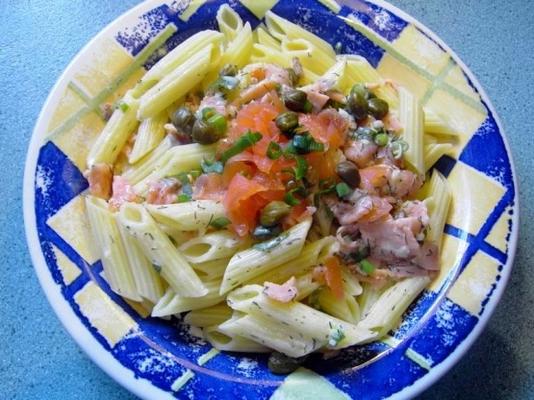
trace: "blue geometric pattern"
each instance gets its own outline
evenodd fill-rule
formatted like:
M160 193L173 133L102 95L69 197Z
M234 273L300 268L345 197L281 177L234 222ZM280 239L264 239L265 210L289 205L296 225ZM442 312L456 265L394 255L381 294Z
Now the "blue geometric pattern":
M147 379L162 390L172 392L172 384L189 370L194 373L182 390L174 393L177 398L194 396L204 399L238 398L243 399L269 398L285 378L268 372L265 355L247 355L245 365L240 354L221 354L200 367L197 362L199 356L209 351L211 346L193 337L177 320L143 319L119 296L114 293L101 275L102 267L100 261L90 265L64 239L47 224L48 219L87 188L87 182L80 171L54 143L48 142L40 148L36 172L35 211L41 248L54 281L61 287L62 294L77 316L98 342L138 378ZM466 338L478 322L478 317L469 313L446 297L448 289L478 251L483 251L505 265L509 255L487 243L486 238L500 216L514 205L515 193L510 160L495 118L489 112L487 119L469 141L459 156L459 160L503 184L507 191L475 235L451 225L446 226L445 233L466 242L467 248L458 265L454 266L448 279L437 291L425 291L409 309L402 323L391 335L400 344L394 348L380 342L349 349L326 361L312 357L305 367L320 373L337 387L354 398L382 398L398 392L426 375L429 371L407 356L407 350L416 351L434 366L446 359ZM385 51L370 39L342 22L337 15L318 2L280 0L271 11L306 28L333 44L342 43L342 53L359 54L367 58L374 67L378 65ZM216 29L215 14L222 0L208 2L199 8L187 23L178 18L184 7L162 5L143 14L136 25L115 34L116 41L133 56L137 55L170 23L178 29L163 46L165 50L171 50L192 34L205 29ZM74 300L74 295L92 280L139 325L139 331L126 336L113 346L91 325ZM353 2L354 8L342 6L339 16L354 16L385 40L394 41L409 23L390 12L371 3L359 0ZM56 247L83 272L68 285L64 284L52 245ZM241 3L233 1L229 4L254 28L261 22ZM433 166L447 177L455 167L457 160L445 155ZM148 69L167 52L156 51L144 65ZM498 277L482 306L481 314L497 285Z

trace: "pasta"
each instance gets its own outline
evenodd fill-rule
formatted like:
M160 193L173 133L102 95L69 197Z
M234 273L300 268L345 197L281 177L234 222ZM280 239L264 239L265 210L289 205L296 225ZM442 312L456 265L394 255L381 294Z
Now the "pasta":
M120 101L87 157L88 194L85 199L93 237L101 253L105 278L113 292L141 304L153 318L174 318L202 330L202 336L218 350L240 352L272 352L271 357L291 357L296 366L310 352L344 349L381 339L397 326L404 312L438 273L441 243L451 201L446 177L432 169L442 156L453 152L456 133L441 114L422 105L410 89L384 79L363 56L337 53L329 42L269 11L254 31L228 3L220 7L215 17L220 31L208 30L196 33L160 59ZM328 8L339 10L337 2L323 1Z

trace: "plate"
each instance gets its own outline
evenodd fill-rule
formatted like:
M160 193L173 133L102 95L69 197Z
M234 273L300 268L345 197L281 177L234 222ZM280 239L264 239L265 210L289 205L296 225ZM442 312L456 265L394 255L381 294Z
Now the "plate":
M247 21L256 28L268 9L308 29L334 44L340 43L344 52L364 55L383 76L407 85L430 109L445 110L449 124L459 132L459 139L450 154L439 159L433 167L446 176L454 194L443 243L441 274L407 311L400 326L382 341L344 351L329 360L310 363L289 376L276 376L267 371L265 355L220 354L174 320L143 319L141 308L114 295L102 277L102 266L92 245L82 197L88 185L82 173L87 152L104 124L98 105L117 100L169 49L200 30L216 27L215 14L222 1L173 1L148 0L117 19L81 50L52 89L36 125L27 156L24 185L24 213L27 238L35 269L49 301L69 333L100 367L125 387L142 398L238 398L242 399L329 398L404 398L416 395L444 374L463 355L483 329L501 295L509 277L517 241L518 212L516 180L510 152L498 118L490 102L471 72L435 34L406 14L387 3L362 1L246 0L228 2Z

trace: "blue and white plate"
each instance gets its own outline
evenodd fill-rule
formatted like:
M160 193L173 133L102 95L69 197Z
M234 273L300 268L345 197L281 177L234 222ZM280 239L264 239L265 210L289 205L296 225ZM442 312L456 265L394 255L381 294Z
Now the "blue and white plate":
M66 328L90 357L114 379L142 398L249 399L353 399L403 398L415 395L437 380L464 354L482 330L501 295L509 276L516 246L518 220L517 187L509 149L497 116L483 90L463 63L435 34L401 11L382 1L233 0L228 3L255 28L269 10L306 28L333 44L341 43L343 52L364 55L382 75L406 85L426 106L446 111L447 122L460 133L458 142L448 156L443 157L433 166L446 176L454 194L443 245L441 274L407 312L400 327L384 341L343 351L337 356L321 363L312 361L288 377L270 374L264 355L221 354L192 336L177 320L144 319L138 306L113 294L101 275L102 266L92 246L82 196L88 185L81 172L88 150L104 124L99 105L119 99L164 53L197 31L216 28L215 14L222 1L191 0L177 1L149 0L121 16L84 47L64 72L48 98L37 123L28 152L25 174L24 207L27 239L35 268L47 297Z

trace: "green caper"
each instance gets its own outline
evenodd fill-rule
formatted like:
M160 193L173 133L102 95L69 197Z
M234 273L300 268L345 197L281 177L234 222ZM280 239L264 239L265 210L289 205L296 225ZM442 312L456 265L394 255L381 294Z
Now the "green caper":
M237 75L238 69L238 68L236 65L232 64L225 64L218 74L221 76L233 76Z
M275 374L288 374L294 371L306 360L307 356L297 358L293 358L286 355L282 353L276 352L272 352L268 360L268 367L271 372Z
M267 227L259 225L253 230L252 234L253 238L259 240L263 241L264 240L270 239L281 234L282 230L280 226L278 225L271 227Z
M193 125L195 121L194 115L188 107L182 106L177 109L171 116L171 121L176 128L180 130L185 134L190 135L192 131Z
M352 188L357 188L360 183L360 176L359 171L356 165L350 161L344 161L339 163L336 167L336 171L339 177Z
M389 111L389 107L387 102L379 98L372 98L368 100L368 110L371 115L377 119L381 119L385 117Z
M368 92L364 85L360 84L356 84L352 88L347 100L347 104L349 109L355 118L355 119L360 120L366 118L368 114L368 103L367 99L368 95Z
M202 144L211 144L217 142L221 137L220 132L207 122L201 119L195 120L192 130L192 139L196 142Z
M280 201L272 201L263 208L260 215L260 222L262 226L267 227L271 227L276 225L280 222L282 218L289 214L291 210L290 206L284 202Z
M285 91L283 95L283 100L286 107L290 110L298 112L303 112L306 108L308 100L305 92L297 89L290 89Z
M289 111L278 115L275 122L280 131L286 135L291 137L294 129L298 126L298 115L293 112Z

